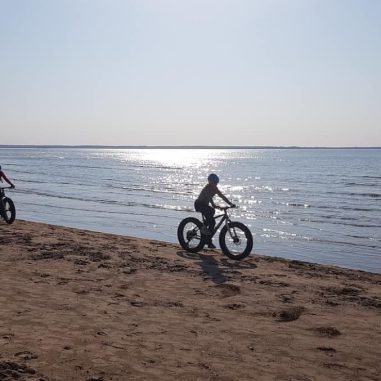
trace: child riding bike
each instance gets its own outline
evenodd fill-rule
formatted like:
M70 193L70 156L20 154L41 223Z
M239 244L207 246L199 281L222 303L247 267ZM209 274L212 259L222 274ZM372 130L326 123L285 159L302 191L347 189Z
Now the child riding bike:
M215 213L215 209L219 207L213 203L213 197L217 195L228 204L233 207L237 206L227 199L218 188L217 185L219 182L219 177L213 173L208 176L208 183L202 190L200 194L196 200L194 204L195 210L202 213L205 217L206 223L206 230L201 233L209 236L208 243L208 248L216 248L212 241L212 236L215 225L215 220L213 217ZM208 205L211 204L212 206Z
M15 185L10 181L2 170L0 165L0 187L3 182L3 180L9 184L11 188L15 188ZM3 194L2 192L2 196L0 198L0 215L2 218L5 214L5 208L3 202ZM2 191L3 192L3 189Z

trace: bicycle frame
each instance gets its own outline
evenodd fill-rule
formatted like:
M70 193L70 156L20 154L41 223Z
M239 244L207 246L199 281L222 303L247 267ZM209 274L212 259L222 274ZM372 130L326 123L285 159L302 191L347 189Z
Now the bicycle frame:
M0 187L0 200L2 204L2 201L5 196L4 187ZM8 188L7 186L6 188Z
M228 223L232 222L231 221L230 218L227 213L227 211L229 208L229 207L221 209L224 211L221 214L213 217L216 220L220 218L222 218L221 219L215 227L212 233L211 237L213 237L224 222L228 229ZM202 214L203 223L205 224L206 220L204 215Z

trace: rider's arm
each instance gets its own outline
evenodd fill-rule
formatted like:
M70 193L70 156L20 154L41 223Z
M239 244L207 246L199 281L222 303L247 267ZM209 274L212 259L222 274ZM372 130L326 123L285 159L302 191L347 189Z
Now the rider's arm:
M0 179L2 179L2 178L10 185L14 188L15 187L13 183L7 178L3 171L0 171Z
M231 201L227 199L227 197L223 195L221 191L218 189L217 193L219 197L223 200L228 204L231 206L234 206L235 204L231 202Z

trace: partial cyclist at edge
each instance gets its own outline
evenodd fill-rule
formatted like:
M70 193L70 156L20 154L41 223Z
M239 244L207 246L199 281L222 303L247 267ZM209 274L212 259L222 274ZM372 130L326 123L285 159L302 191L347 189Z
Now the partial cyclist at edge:
M212 173L208 177L208 184L203 188L198 197L195 201L194 206L196 211L202 213L205 217L207 231L202 231L208 238L208 248L212 249L216 248L212 241L212 236L216 221L214 220L215 209L219 207L213 202L213 198L216 194L224 201L233 208L237 206L229 200L218 188L217 185L219 182L219 178L216 174Z
M10 185L10 188L15 188L15 186L12 181L8 179L8 178L2 170L0 165L0 215L6 222L6 223L10 224L14 222L16 213L13 201L9 198L5 196L4 191L5 186L2 185L3 181L3 180Z
M11 182L2 170L2 168L0 165L0 182L3 182L3 180L9 184L11 188L15 188L15 186L12 181Z

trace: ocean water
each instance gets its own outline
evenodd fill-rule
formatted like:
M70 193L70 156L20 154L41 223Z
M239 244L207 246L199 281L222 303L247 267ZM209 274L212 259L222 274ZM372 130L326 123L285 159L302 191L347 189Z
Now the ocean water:
M18 218L67 226L173 242L177 242L176 229L180 220L190 215L199 216L193 209L193 202L206 182L207 173L214 172L220 175L220 189L240 207L232 212L232 218L248 225L254 235L254 253L329 264L381 273L381 149L90 149L68 148L1 148L0 163L7 174L17 185L16 191L6 191L16 204Z

